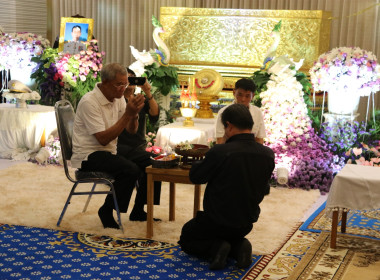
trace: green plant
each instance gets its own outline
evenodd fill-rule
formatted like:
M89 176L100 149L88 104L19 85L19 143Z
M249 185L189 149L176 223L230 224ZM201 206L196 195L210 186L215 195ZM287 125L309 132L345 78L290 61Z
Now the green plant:
M156 63L152 63L154 64L144 66L145 71L142 76L146 76L150 83L155 88L155 92L159 92L166 97L170 92L175 91L179 88L178 74L177 73L178 68L171 66L160 66Z

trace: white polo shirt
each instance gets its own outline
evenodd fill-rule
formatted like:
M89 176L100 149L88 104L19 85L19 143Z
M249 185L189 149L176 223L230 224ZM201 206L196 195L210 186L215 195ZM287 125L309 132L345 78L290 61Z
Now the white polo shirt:
M265 128L262 111L258 107L251 104L249 104L249 110L252 116L254 123L252 130L252 132L255 136L257 138L265 138L266 136ZM230 105L227 105L219 110L218 113L216 123L216 138L220 138L224 136L225 131L221 119L222 112Z
M78 105L75 118L73 130L73 154L71 160L71 167L80 168L82 161L87 160L88 155L96 151L108 151L116 155L117 138L113 140L105 146L101 145L97 140L94 134L100 132L104 131L115 124L120 119L124 113L126 108L126 103L124 98L114 99L113 102L108 101L98 87L99 83L97 83L93 91L89 92L82 97Z

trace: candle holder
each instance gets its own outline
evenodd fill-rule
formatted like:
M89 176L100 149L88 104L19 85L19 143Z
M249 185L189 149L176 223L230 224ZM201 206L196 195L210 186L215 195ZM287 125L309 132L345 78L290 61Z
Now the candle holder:
M183 123L183 125L188 127L190 126L194 126L194 121L191 119L196 115L197 109L195 108L185 108L181 107L180 110L181 114L185 119Z

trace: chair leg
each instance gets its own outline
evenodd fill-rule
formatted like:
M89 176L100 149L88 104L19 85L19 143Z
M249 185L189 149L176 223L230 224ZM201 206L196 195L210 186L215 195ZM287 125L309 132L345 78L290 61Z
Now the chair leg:
M77 185L78 185L78 182L76 182L73 186L69 195L62 211L57 223L57 227L59 227L65 213L69 204L70 204L70 201L73 194Z
M113 185L109 186L111 187L112 194L113 196L115 209L117 213L117 217L120 228L124 234L124 232L123 226L121 220L120 213L116 197L116 193L115 192L114 187Z
M89 194L88 198L82 211L82 213L86 212L87 208L92 197L92 193L95 189L96 185L96 183L94 183L92 188L91 190L91 194Z

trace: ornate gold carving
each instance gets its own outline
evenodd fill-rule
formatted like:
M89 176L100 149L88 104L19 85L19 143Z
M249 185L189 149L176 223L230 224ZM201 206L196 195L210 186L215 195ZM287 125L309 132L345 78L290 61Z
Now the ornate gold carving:
M286 54L295 60L306 59L301 70L306 71L311 67L319 55L329 49L330 23L331 12L322 11L290 10L259 10L225 9L178 8L172 7L161 7L160 21L166 32L160 35L171 51L171 63L177 66L180 70L180 75L188 75L205 68L211 68L221 73L223 77L227 76L239 78L243 76L250 76L256 70L261 67L266 52L274 40L269 36L275 24L282 18L281 41L277 50L277 56Z

